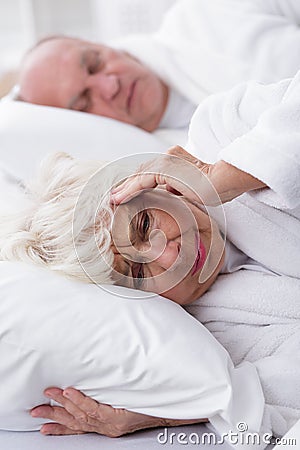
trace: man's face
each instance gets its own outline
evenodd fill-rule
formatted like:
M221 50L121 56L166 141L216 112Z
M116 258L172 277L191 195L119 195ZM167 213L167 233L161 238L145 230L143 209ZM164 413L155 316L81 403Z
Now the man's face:
M20 74L20 96L26 101L37 104L64 108L87 112L111 118L140 127L148 131L152 131L158 126L166 107L168 95L168 88L152 71L127 54L109 47L76 39L63 38L46 41L36 48L28 55Z

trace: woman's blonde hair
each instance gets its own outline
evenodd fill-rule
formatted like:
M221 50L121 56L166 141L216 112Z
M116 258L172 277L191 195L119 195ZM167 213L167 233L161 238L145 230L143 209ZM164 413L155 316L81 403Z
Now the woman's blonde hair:
M116 172L108 169L105 163L93 161L84 161L78 160L65 153L57 153L46 158L42 163L35 179L26 185L21 207L15 212L0 216L0 260L16 260L33 263L38 266L47 267L54 271L86 282L105 283L112 283L111 276L113 257L110 232L112 216L112 212L109 202L109 192L116 179Z

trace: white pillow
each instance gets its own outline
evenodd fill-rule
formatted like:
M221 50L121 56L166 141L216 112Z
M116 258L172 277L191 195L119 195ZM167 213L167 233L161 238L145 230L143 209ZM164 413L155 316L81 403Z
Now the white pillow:
M115 286L109 288L113 293L99 287L65 279L47 270L11 262L0 262L0 289L1 293L0 312L0 382L1 386L0 407L0 429L13 430L37 430L46 419L33 419L27 411L36 405L50 402L43 395L43 389L49 386L65 387L72 385L101 402L155 416L174 418L210 418L213 424L225 423L231 425L235 418L245 420L250 426L261 407L260 395L253 399L253 393L260 389L260 383L254 367L248 363L235 370L228 354L207 329L178 305L159 296Z
M215 427L221 431L235 429L234 424L242 417L255 432L259 427L263 397L259 379L254 366L247 363L235 370L226 351L203 326L176 304L163 298L120 287L110 287L110 293L96 286L68 280L47 271L18 263L0 262L0 381L1 385L0 408L0 429L13 430L37 430L45 420L31 418L28 411L38 404L48 402L41 392L48 386L75 386L99 401L150 415L182 419L208 417ZM150 134L131 126L108 119L77 112L10 101L1 101L0 106L0 164L17 177L28 178L34 173L36 165L46 154L57 151L65 151L79 158L109 160L133 153L162 152L167 147Z
M136 127L111 119L85 113L58 108L36 105L5 99L0 102L0 162L5 168L16 176L22 179L32 176L38 163L48 154L59 151L67 152L78 158L110 161L134 153L164 152L169 147L151 134Z

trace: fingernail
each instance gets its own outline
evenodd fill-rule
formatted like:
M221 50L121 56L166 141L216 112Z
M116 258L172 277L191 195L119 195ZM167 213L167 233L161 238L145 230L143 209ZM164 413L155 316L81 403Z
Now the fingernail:
M31 410L30 413L32 417L38 417L39 415L38 410L34 409L36 410Z
M69 398L70 397L70 393L67 391L63 391L63 396Z
M111 204L115 206L116 206L120 203L119 200L118 196L116 195L115 195L111 197L110 200Z

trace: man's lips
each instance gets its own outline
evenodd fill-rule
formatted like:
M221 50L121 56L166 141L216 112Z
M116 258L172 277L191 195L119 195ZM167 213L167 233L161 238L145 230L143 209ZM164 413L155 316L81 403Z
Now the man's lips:
M134 80L131 84L130 86L128 95L127 100L127 112L130 113L132 104L132 102L134 94L135 88L137 81L138 80Z
M200 270L203 266L205 262L206 258L206 251L204 246L202 242L199 238L198 233L195 236L196 250L197 254L196 255L196 259L192 269L192 275L193 275Z

